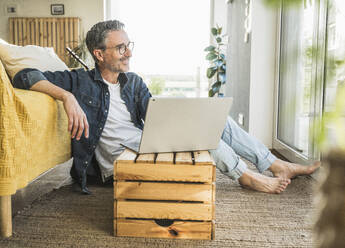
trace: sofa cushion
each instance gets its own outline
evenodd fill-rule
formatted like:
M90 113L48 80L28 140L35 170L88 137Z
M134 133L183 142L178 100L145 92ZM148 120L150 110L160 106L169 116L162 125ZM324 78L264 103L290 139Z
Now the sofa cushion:
M0 38L0 44L7 44L9 43L4 40Z
M23 69L28 68L33 68L37 69L41 71L59 71L68 70L68 68L64 62L56 55L52 47L43 47L32 45L20 46L9 44L2 40L0 43L0 58L5 67L7 72L11 79L13 79L16 73Z

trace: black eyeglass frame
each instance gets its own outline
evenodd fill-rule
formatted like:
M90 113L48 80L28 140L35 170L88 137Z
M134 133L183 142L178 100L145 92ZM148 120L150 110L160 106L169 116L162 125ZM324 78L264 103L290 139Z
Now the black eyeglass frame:
M134 48L134 42L130 41L127 45L123 44L120 44L116 46L112 47L106 47L100 48L103 50L116 48L118 51L120 55L124 55L129 48L132 52Z

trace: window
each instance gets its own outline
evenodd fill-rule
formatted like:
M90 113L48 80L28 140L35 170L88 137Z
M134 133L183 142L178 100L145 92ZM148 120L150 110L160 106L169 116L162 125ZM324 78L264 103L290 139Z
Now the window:
M345 54L345 30L343 24L345 20L345 2L341 0L316 0L300 1L300 5L296 7L287 7L287 0L282 3L281 16L280 43L279 77L278 84L278 104L276 116L277 121L276 132L273 142L273 147L278 150L291 161L303 163L317 159L320 155L315 138L316 128L315 124L321 117L324 112L332 111L334 107L335 97L340 86L344 84L345 76L344 62Z
M318 8L314 1L307 1L299 6L288 7L283 0L281 23L281 39L279 80L278 103L278 114L277 139L297 152L306 157L311 157L311 147L309 130L313 117L314 107L312 103L312 92L314 81L313 75L315 72L313 65L313 49L317 43L313 38L315 34L318 20L314 18Z
M163 1L149 0L115 0L111 2L111 18L117 19L125 23L127 32L131 40L135 42L135 47L131 61L131 70L139 74L148 85L154 95L171 96L185 96L189 97L200 96L207 96L208 92L208 81L206 77L207 62L205 56L204 48L208 46L209 42L209 1L203 0L167 0Z
M345 1L341 0L330 0L329 3L328 13L327 28L327 39L326 54L327 58L326 63L325 80L324 109L325 113L326 112L332 111L334 107L334 100L336 97L337 90L345 83L345 69L344 65L345 53L345 28L343 24L345 23Z

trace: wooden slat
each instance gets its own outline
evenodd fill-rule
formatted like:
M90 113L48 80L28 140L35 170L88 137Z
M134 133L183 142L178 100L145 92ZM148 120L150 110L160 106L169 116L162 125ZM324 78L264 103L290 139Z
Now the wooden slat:
M51 19L48 19L46 20L48 28L47 39L47 45L48 47L52 47L52 24Z
M115 217L114 222L114 236L117 236L117 220ZM114 201L114 216L117 216L117 201Z
M34 28L35 26L34 19L30 19L30 33L31 39L30 44L36 44L35 35L35 28Z
M212 182L216 182L216 166L213 166L212 177Z
M159 225L153 220L138 220L118 219L114 221L114 229L117 230L117 236L145 237L163 238L194 239L204 239L208 240L212 238L212 222L208 222L176 221L168 227L164 227Z
M135 159L136 159L137 155L136 153L128 149L125 149L123 153L118 157L116 161L119 163L134 163Z
M51 32L52 38L52 45L54 48L55 53L57 53L58 50L57 49L56 34L57 36L56 31L56 20L54 17L52 20L52 34Z
M156 154L152 153L150 154L143 154L139 155L137 159L136 158L136 163L149 163L153 164L154 163L155 155Z
M214 240L215 238L215 220L213 220L211 221L212 229L211 236L211 240Z
M0 196L0 233L1 237L10 237L12 234L12 219L11 200L11 195L6 195L8 196Z
M39 36L40 41L39 44L40 46L44 46L44 32L43 34L44 30L44 23L42 18L40 18L39 21L39 29L40 27Z
M212 203L215 203L216 195L216 184L214 181L212 184L212 201L211 199Z
M73 18L73 42L74 40L73 45L73 47L76 47L79 43L79 36L78 38L79 32L79 18Z
M175 163L178 164L193 164L192 157L192 156L191 152L177 152L175 158Z
M214 162L209 152L210 151L195 151L194 153L193 151L194 157L195 165L210 165L214 164Z
M46 21L49 21L45 18L41 18L43 19L43 46L46 47L48 46L48 22Z
M61 37L60 39L61 33L61 24L59 19L57 19L56 24L56 37L57 41L56 50L57 55L62 59L61 52Z
M212 172L213 166L204 166L184 165L182 164L174 166L167 164L166 165L162 164L158 166L156 165L138 163L134 164L129 164L128 161L121 162L117 161L116 168L115 180L135 180L158 181L171 181L194 182L201 182L212 183Z
M27 18L23 18L23 44L24 46L28 44L29 33L28 24Z
M23 27L22 29L23 25L22 18L18 18L18 45L21 45L19 46L23 45Z
M164 200L187 201L197 201L207 203L211 203L213 199L213 184L196 184L174 183L167 183L145 182L129 182L119 181L114 183L114 197L117 199L130 199L153 200Z
M14 44L14 20L13 18L9 18L9 31L10 37L9 42L12 44Z
M68 19L69 18L64 18L64 39L63 48L64 60L68 59L67 58L65 50L66 46L68 46L68 44L70 40L68 26L69 28Z
M158 219L171 219L194 220L212 220L213 206L212 204L190 203L181 203L159 202L133 201L121 201L117 201L116 208L113 213L117 213L116 218L135 218Z
M62 60L64 60L64 20L60 18L59 19L59 28L60 30L59 35L58 39L59 37L59 42L60 46L59 55Z
M38 45L39 45L40 37L39 26L39 22L38 18L35 18L35 44Z
M68 31L69 29L69 41L68 45L69 47L74 48L75 47L74 42L73 27L73 18L68 18L69 26Z
M173 164L174 154L172 153L158 153L156 160L156 164Z
M215 181L212 185L212 199L211 201L213 205L214 203L214 207L212 209L212 217L213 215L212 219L215 220L215 206L216 190L216 184Z
M18 25L18 21L14 20L14 27L13 25L14 29L14 44L18 44L17 45L19 44L18 39L18 29L19 29Z

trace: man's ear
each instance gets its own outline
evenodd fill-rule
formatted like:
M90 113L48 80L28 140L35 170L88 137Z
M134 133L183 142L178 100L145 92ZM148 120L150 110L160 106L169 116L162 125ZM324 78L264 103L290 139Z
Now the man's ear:
M104 59L103 54L101 49L95 49L94 51L93 49L93 54L97 59L98 61L103 62Z

